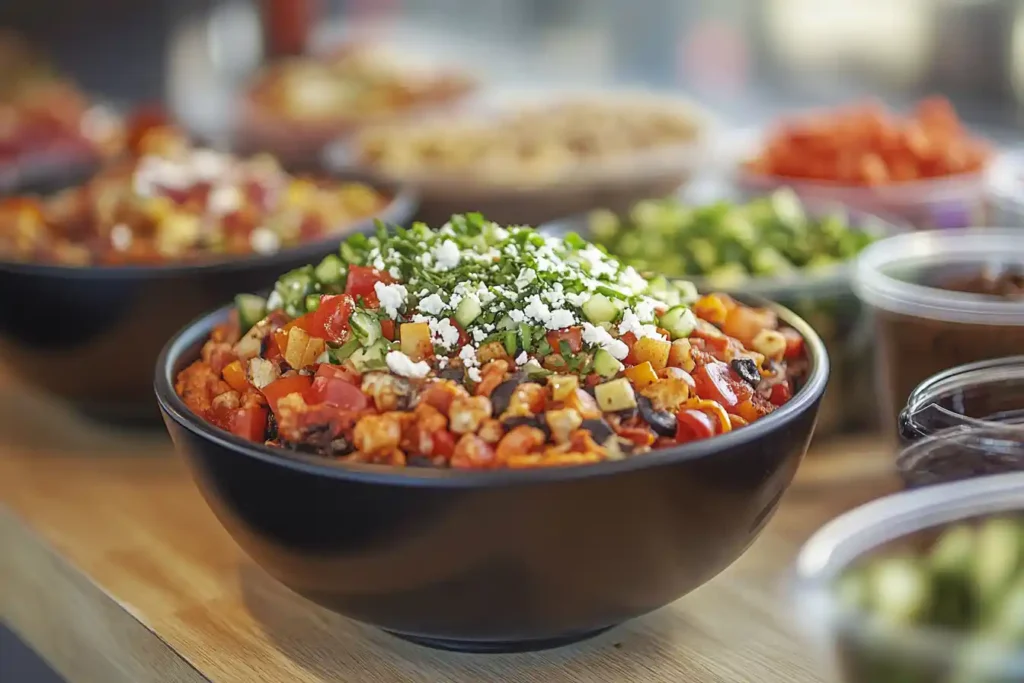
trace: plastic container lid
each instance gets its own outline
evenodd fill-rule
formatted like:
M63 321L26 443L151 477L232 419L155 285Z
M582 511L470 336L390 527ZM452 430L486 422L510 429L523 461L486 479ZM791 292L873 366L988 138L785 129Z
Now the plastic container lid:
M1003 153L992 163L986 176L987 189L990 201L994 204L997 209L1006 213L1018 220L1024 220L1024 202L1020 199L1024 191L1024 148Z
M1024 429L1018 426L995 423L988 427L978 428L960 426L938 431L906 448L898 457L896 463L903 481L911 488L958 481L985 476L1024 471Z
M935 286L945 278L967 275L972 276L987 268L997 271L1006 265L1024 266L1024 240L1019 230L1001 228L945 230L911 233L884 239L866 248L859 257L855 277L855 290L861 299L874 307L903 315L950 322L985 325L1024 326L1024 300L996 300L988 296L952 291Z

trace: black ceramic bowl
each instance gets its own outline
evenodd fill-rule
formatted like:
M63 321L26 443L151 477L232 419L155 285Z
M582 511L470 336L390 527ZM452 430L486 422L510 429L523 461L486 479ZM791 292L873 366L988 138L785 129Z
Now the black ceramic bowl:
M152 394L152 364L168 338L186 322L205 311L231 300L237 292L266 289L283 273L333 252L346 233L373 230L372 218L351 225L344 233L265 256L252 256L199 264L155 266L77 267L0 261L0 360L6 369L30 384L67 400L91 415L105 419L156 421L159 415ZM413 215L418 203L414 194L392 187L380 187L395 199L377 216L388 223L404 223ZM51 182L30 189L51 191L60 187Z
M807 449L828 375L828 359L822 343L806 323L780 307L780 317L804 335L811 359L810 375L791 401L773 414L736 432L627 460L556 469L471 472L345 464L254 444L217 429L191 412L174 392L173 378L197 357L213 326L227 318L227 307L199 319L168 344L158 362L154 387L169 431L211 508L242 548L270 574L301 595L325 607L421 644L448 649L490 652L542 649L579 640L668 604L714 577L742 554L770 518Z

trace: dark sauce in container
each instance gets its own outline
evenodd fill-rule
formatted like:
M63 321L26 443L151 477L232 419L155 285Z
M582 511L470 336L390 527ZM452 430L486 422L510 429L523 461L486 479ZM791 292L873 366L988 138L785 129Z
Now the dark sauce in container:
M980 361L1024 354L1024 299L1021 295L1024 265L1024 233L1016 230L965 230L913 233L885 239L864 250L857 264L856 291L874 316L880 414L890 433L897 432L898 416L917 386L952 368ZM1002 411L1024 409L1024 402L969 417L982 418ZM975 391L969 400L974 406L979 401Z

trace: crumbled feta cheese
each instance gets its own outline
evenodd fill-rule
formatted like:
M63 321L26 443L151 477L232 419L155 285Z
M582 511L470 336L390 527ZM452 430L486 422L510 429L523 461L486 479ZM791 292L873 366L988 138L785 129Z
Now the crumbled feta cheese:
M423 251L418 257L419 262L423 267L428 268L433 264L433 258L429 251Z
M618 330L621 336L622 335L632 332L637 338L648 337L659 339L665 338L659 333L654 325L642 323L634 311L630 309L626 309L623 314L622 320L619 325Z
M275 254L280 248L281 244L279 236L273 231L263 227L259 227L252 231L249 239L250 245L254 252L265 255Z
M118 251L125 251L129 249L133 241L133 234L130 228L121 222L112 227L110 234L110 240L113 247Z
M523 311L517 309L513 309L508 312L509 317L514 321L512 322L521 323L526 320L526 316Z
M489 333L481 328L477 327L472 329L471 335L473 339L476 343L480 343L489 336Z
M537 295L533 295L529 300L524 310L526 316L533 319L538 322L546 325L547 321L552 313L549 308Z
M400 351L389 351L385 358L388 368L394 373L401 376L411 378L423 378L430 372L430 367L425 361L414 362L404 353Z
M436 261L437 269L443 271L450 270L458 266L461 256L458 245L450 239L446 239L433 249L433 256Z
M280 294L276 291L271 292L267 299L267 310L275 310L280 309L283 305L283 300Z
M620 275L620 281L629 288L632 294L638 294L646 291L648 284L646 280L631 266L627 266Z
M609 353L617 360L622 360L627 356L629 351L628 347L625 343L618 339L613 338L608 331L600 327L595 326L587 322L583 322L583 340L587 343L603 349Z
M644 299L636 304L633 309L638 319L644 322L653 322L655 319L654 305L650 299Z
M515 360L516 366L524 366L528 362L529 358L528 354L524 350Z
M548 329L562 329L573 325L576 321L574 316L570 311L563 309L552 311L545 324Z
M471 381L475 382L479 382L483 379L479 369L480 368L472 367L467 369L467 375Z
M452 348L458 343L459 337L459 331L451 322L447 317L442 319L430 321L430 324L433 340L438 344L446 348Z
M419 302L419 310L426 314L432 315L436 315L442 312L445 308L445 302L435 293L423 299Z
M525 268L517 277L515 281L516 287L520 289L524 288L532 282L537 279L537 273L531 268Z
M400 311L404 306L408 294L406 289L403 285L395 283L387 284L379 281L374 284L374 291L380 303L381 307L391 319L396 319Z

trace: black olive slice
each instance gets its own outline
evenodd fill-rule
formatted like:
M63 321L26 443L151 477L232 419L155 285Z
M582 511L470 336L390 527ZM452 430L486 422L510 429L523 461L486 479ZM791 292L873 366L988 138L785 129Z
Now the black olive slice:
M761 376L756 363L752 359L744 357L734 358L730 363L731 367L738 376L752 386L756 388L761 379Z
M581 424L581 429L589 430L592 440L599 444L603 443L613 436L615 436L615 432L605 420L600 418L583 420Z
M657 434L668 437L674 436L677 430L677 421L675 416L669 412L655 409L652 403L647 397L640 395L637 399L638 406L641 417L646 421Z

